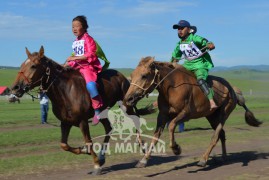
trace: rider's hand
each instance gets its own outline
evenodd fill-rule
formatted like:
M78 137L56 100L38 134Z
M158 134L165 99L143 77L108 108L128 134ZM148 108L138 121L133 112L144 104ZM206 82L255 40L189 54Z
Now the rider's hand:
M66 61L72 61L76 59L77 58L73 56L69 56Z
M215 49L215 45L211 42L207 43L207 47L210 51L211 50Z
M175 63L179 62L179 60L173 57L171 59L172 64L173 63L174 63L177 62Z

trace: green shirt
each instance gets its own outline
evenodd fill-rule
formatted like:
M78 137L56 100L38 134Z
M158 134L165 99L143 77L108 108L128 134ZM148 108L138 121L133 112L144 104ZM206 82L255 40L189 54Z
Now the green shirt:
M186 45L187 46L191 46L192 43L195 44L193 45L199 49L200 49L206 46L208 42L207 39L204 38L197 35L190 34L187 39L183 41L181 39L177 44L177 45L172 54L171 62L174 59L180 60L182 57L183 53L181 50L180 46L183 47ZM210 56L209 53L205 53L205 54L195 59L191 60L189 60L185 59L183 66L187 69L191 71L199 69L206 69L208 70L214 67ZM190 53L196 53L196 50L194 49L195 50Z
M96 42L98 41L95 41L97 49L96 54L98 58L102 59L105 63L103 67L102 68L103 71L107 69L108 69L110 63L107 59L102 49L98 43Z

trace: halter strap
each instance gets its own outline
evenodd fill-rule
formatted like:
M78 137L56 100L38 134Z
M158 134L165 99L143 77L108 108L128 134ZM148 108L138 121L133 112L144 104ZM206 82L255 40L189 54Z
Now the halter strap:
M155 72L154 77L150 84L148 88L144 88L139 85L138 85L134 83L130 83L130 84L135 86L141 89L145 92L155 83L155 80L157 76L159 71L156 69L155 68ZM156 88L155 86L154 90ZM142 93L145 94L147 93Z
M166 78L176 70L176 68L174 69L167 74L158 82L160 83L156 83L155 80L158 74L159 70L155 69L155 74L153 79L149 86L146 88L141 87L141 86L134 83L130 83L130 84L135 86L143 90L144 91L143 95L146 95L150 93L145 93L155 82L156 86L152 89L156 89Z

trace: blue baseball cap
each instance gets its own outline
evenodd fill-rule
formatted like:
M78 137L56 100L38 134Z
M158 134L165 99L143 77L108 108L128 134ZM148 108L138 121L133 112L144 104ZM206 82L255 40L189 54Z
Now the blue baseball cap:
M179 24L174 24L173 27L173 29L178 29L180 27L187 27L191 28L192 27L188 21L184 20L181 20L177 23Z

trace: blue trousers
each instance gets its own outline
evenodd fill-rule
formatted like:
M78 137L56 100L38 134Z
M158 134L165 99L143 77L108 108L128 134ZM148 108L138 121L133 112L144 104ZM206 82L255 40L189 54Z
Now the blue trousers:
M47 118L48 114L49 106L48 104L42 104L40 105L41 107L41 123L43 124L47 122Z

